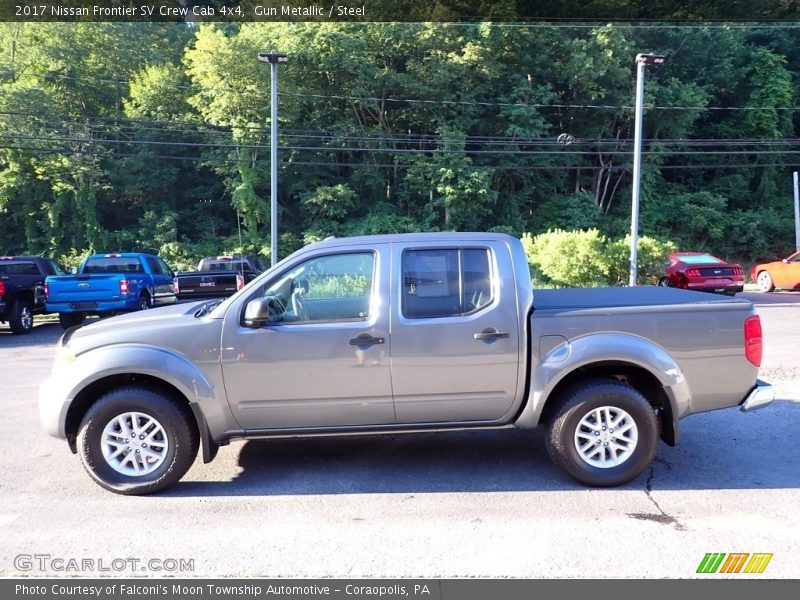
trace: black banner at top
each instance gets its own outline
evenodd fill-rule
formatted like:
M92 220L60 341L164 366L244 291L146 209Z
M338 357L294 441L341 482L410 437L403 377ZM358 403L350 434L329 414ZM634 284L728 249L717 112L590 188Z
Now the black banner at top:
M457 22L482 21L505 22L555 21L564 22L589 21L640 21L697 22L714 21L759 22L779 21L800 23L800 0L489 0L4 0L0 5L0 20L27 22L70 22L77 21L100 22L127 21L176 22L271 22L294 21L343 22Z

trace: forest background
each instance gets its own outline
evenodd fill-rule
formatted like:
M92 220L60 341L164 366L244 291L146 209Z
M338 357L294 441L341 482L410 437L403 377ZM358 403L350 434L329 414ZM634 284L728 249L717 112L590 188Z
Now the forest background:
M419 231L481 230L506 232L525 239L533 264L537 254L574 252L577 262L560 270L575 271L585 260L598 262L575 282L544 274L542 280L565 284L620 283L625 280L625 235L629 231L636 53L655 52L670 56L663 66L647 70L641 232L648 237L643 260L657 264L669 248L706 251L743 263L788 254L795 247L791 173L800 168L800 23L516 23L494 23L0 23L0 252L45 254L73 267L88 251L156 251L176 268L188 269L203 255L253 251L269 259L270 89L269 66L257 61L258 52L275 50L291 56L279 73L279 216L281 257L309 242L329 236Z

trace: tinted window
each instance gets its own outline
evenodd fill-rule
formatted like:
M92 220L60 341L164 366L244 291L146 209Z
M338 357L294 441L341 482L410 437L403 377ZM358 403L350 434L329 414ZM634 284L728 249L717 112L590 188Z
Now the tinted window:
M49 269L49 274L58 275L64 275L65 271L61 268L59 264L52 260L48 261Z
M403 287L402 310L404 316L410 318L430 318L462 315L474 312L489 304L492 300L491 267L488 249L478 248L455 249L411 250L403 253Z
M35 263L31 262L0 262L0 274L21 275L39 275L39 271Z
M174 273L170 267L159 257L157 257L157 261L160 267L162 273L171 277L173 277Z
M89 258L83 269L83 273L140 273L144 272L138 257L98 257L96 258Z
M160 266L154 257L146 256L148 257L144 257L152 274L156 275L159 274L163 274Z
M718 263L722 263L723 261L717 258L707 254L703 254L701 255L686 255L677 257L679 261L685 264L701 264Z

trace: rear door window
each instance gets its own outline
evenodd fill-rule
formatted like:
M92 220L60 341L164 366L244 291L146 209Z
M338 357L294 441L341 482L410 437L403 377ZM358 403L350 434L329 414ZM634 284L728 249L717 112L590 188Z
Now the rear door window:
M488 248L445 248L443 249L430 249L408 250L403 253L402 269L403 279L402 313L407 318L432 318L458 316L474 313L492 302L492 268Z

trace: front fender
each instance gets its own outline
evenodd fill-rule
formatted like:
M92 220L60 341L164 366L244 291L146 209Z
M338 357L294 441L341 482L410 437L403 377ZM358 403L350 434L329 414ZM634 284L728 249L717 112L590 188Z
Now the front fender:
M516 423L520 428L531 428L538 425L544 407L554 389L569 375L579 369L607 363L624 364L641 368L653 375L662 385L669 400L675 439L677 440L679 418L689 410L691 394L688 384L679 366L665 350L651 341L634 335L617 333L598 333L582 336L559 344L539 360L532 356L531 377L528 393L528 400Z
M142 344L116 344L111 346L104 346L82 353L62 369L61 376L65 397L72 399L83 389L94 382L109 376L123 374L140 374L163 380L176 388L192 402L206 404L211 401L218 401L214 386L200 369L185 357L171 350Z
M117 344L93 349L79 355L68 364L57 366L52 375L41 387L39 401L40 412L45 429L52 435L63 438L67 437L67 424L74 399L90 386L106 378L121 375L142 375L168 383L175 388L188 399L203 440L204 459L214 450L208 444L213 443L211 431L228 431L238 429L229 410L223 390L218 388L200 368L185 357L171 350L144 344Z

